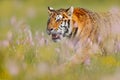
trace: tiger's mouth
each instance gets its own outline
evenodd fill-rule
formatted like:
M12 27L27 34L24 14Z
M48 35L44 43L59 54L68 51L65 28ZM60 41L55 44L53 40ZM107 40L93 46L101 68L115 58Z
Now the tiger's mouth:
M60 39L60 35L58 34L52 34L52 39Z
M60 34L51 34L52 38L53 41L58 42L56 41L60 40Z

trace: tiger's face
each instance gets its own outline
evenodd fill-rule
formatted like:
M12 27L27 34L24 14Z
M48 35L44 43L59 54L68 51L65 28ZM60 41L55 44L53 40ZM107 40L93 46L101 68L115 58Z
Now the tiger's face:
M47 22L47 26L46 30L48 34L49 35L53 38L51 39L56 42L61 40L61 38L62 40L64 36L65 37L69 36L72 30L71 23L71 19L73 11L73 7L67 8L69 9L64 9L54 10L53 8L49 7L48 6L48 11L49 17Z

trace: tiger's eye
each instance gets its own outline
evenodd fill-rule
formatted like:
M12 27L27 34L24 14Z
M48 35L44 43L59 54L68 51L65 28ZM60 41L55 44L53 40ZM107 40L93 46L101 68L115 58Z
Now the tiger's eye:
M56 17L56 21L58 21L62 19L64 17L61 15L57 15Z

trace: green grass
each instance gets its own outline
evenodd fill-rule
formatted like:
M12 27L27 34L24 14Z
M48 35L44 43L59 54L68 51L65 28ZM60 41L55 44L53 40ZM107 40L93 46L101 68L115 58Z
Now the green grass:
M7 0L1 0L0 3L0 80L100 80L108 77L114 74L120 74L119 68L120 66L120 54L107 56L92 56L91 62L90 65L84 65L78 64L72 67L68 66L67 66L63 72L59 71L55 73L55 68L61 64L67 61L68 58L74 53L71 48L70 50L68 47L66 51L66 49L67 45L52 42L52 41L46 34L46 30L45 32L48 14L47 13L47 7L50 6L54 7L55 9L62 8L60 7L66 8L70 6L81 7L89 9L95 11L104 11L108 10L112 6L116 5L116 6L120 4L120 1L116 0L106 1L108 0L94 0L90 1L86 0L58 0L60 1L54 0L35 0L37 1L31 0L27 1L27 0L23 1L23 0L19 1L15 0L11 1Z

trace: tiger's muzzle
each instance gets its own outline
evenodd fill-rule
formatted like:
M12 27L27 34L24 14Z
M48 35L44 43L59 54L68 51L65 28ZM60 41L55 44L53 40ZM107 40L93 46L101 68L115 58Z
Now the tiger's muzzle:
M53 29L48 29L46 30L47 34L51 36L53 41L56 42L60 41L62 36L62 34Z

